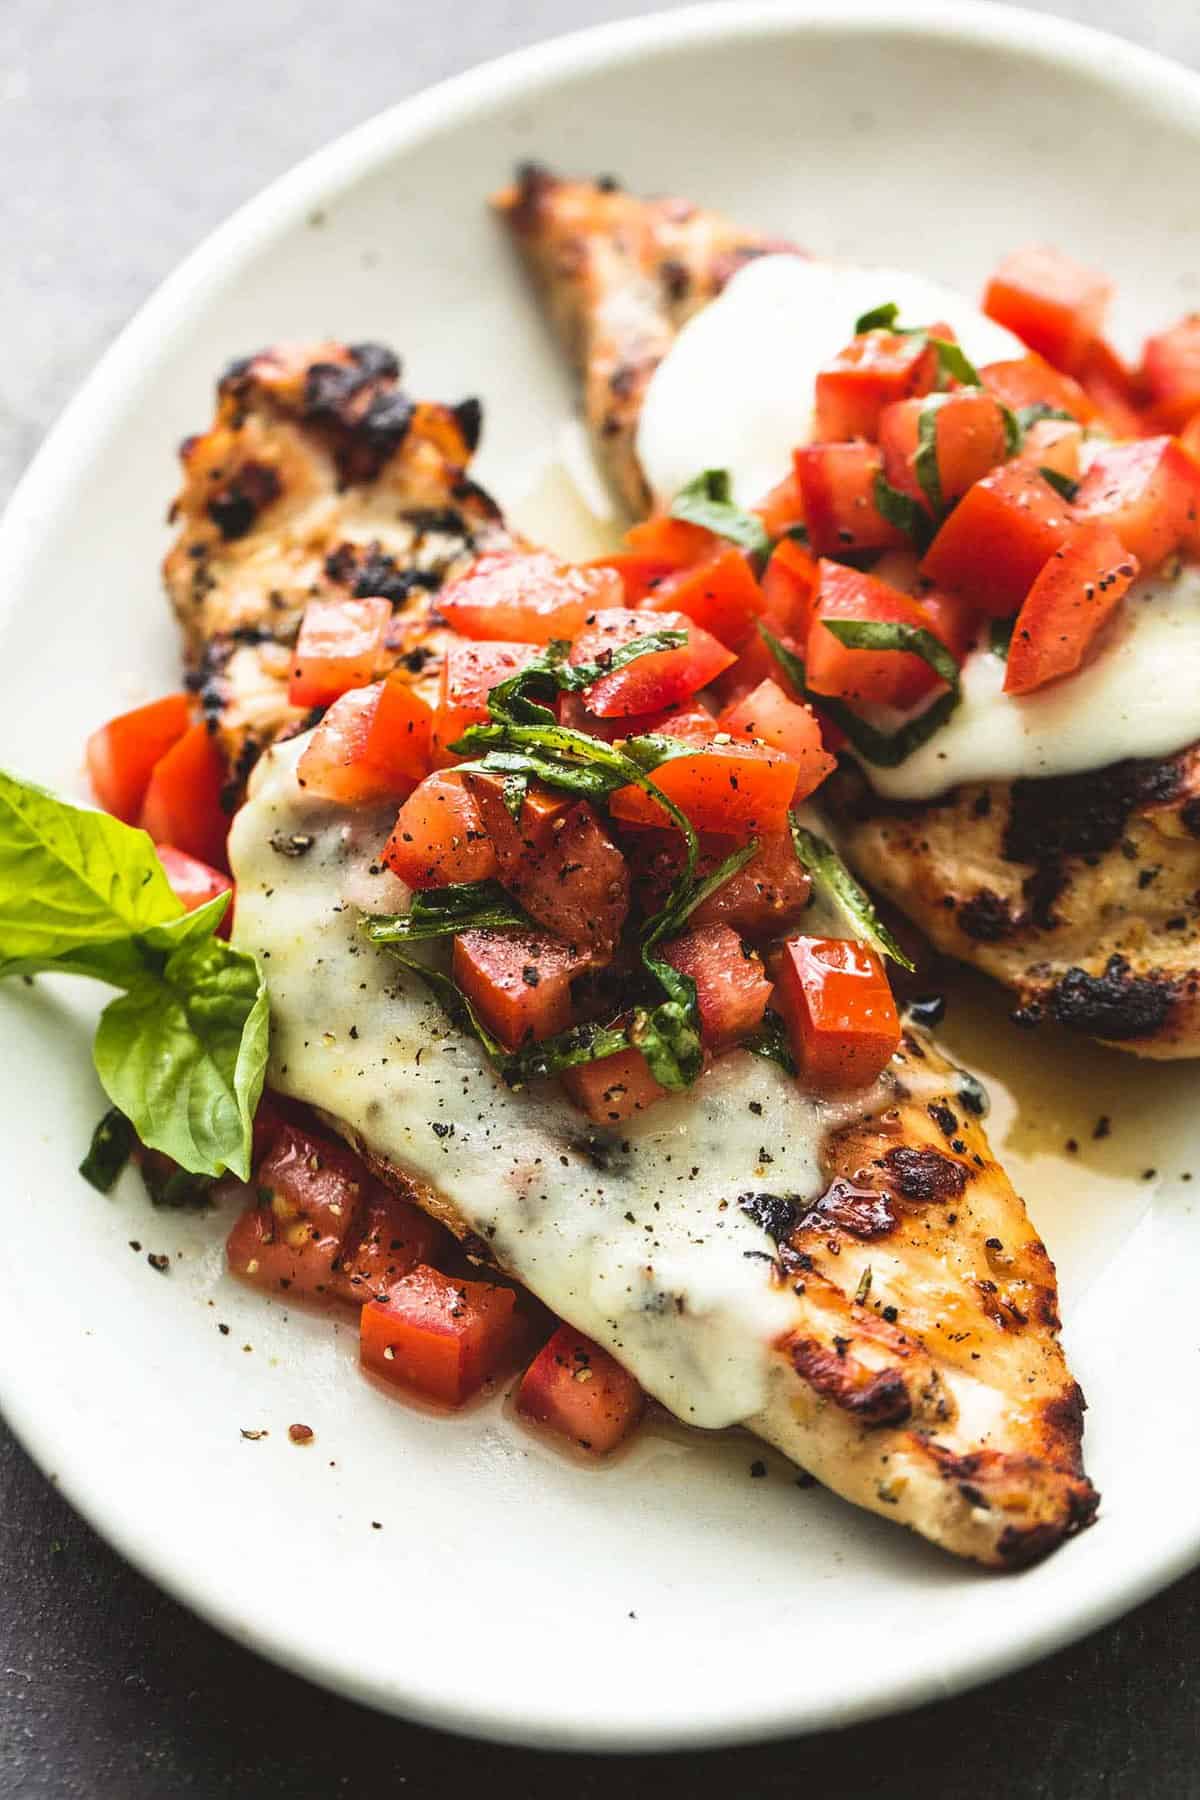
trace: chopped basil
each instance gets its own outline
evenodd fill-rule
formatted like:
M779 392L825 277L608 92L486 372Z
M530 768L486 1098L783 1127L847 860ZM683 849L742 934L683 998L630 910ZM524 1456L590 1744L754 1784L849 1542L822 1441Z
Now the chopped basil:
M586 1022L506 1056L500 1070L509 1086L520 1086L532 1080L555 1075L568 1068L592 1061L602 1060L628 1047L630 1042L629 1032L622 1026Z
M865 619L838 619L822 618L822 624L847 648L877 651L894 651L918 655L957 696L960 686L960 673L958 664L949 649L929 630L900 621Z
M739 508L733 501L730 475L726 469L710 469L704 471L681 489L672 503L670 511L673 518L703 527L737 544L754 556L766 558L770 548L770 540L761 519L755 514Z
M1079 483L1061 472L1051 467L1039 465L1038 472L1047 483L1068 503L1073 501L1078 493Z
M880 767L896 767L939 730L959 704L960 694L957 683L922 712L892 733L883 732L865 721L841 700L813 692L806 685L804 663L760 623L758 629L797 696L818 707L840 728L862 758ZM838 621L843 626L867 622Z
M754 1033L742 1040L740 1047L762 1058L776 1063L793 1077L798 1072L791 1052L786 1028L780 1015L769 1007L764 1013L761 1023Z
M1018 414L1001 402L997 401L1002 418L1005 436L1005 457L1010 458L1016 455L1021 448L1024 434Z
M937 431L939 404L935 398L922 408L918 423L918 445L913 461L913 470L929 505L930 514L934 520L939 520L943 514L944 506L937 452Z
M372 943L385 944L449 936L471 929L527 928L530 923L526 915L496 880L484 880L450 885L417 893L407 914L369 916L362 922L365 934Z
M956 380L963 386L980 387L981 381L978 372L957 343L937 337L930 337L929 341L936 350L941 374L948 378Z
M505 776L502 783L502 794L504 805L512 818L519 823L529 784L529 777L526 773L517 772Z
M588 664L572 665L568 659L570 647L568 640L552 640L529 663L493 688L489 695L489 714L493 721L516 724L554 724L554 714L545 702L561 692L581 692L606 675L611 674L648 654L678 648L687 642L686 630L664 629L637 638L606 652L602 660Z
M978 372L957 343L934 335L925 327L903 327L898 324L899 310L898 304L889 302L863 313L855 322L855 336L878 329L900 336L908 336L925 340L936 350L940 377L955 380L965 386L981 386Z
M793 812L789 818L793 844L798 860L851 924L855 936L911 973L915 966L879 917L869 897L858 883L834 848L824 839L804 826Z
M101 1193L109 1193L129 1160L137 1140L133 1125L123 1112L110 1107L96 1125L87 1154L79 1166L79 1174Z
M855 336L875 330L893 330L899 315L899 306L895 303L889 302L880 305L860 315L855 322L854 331Z
M1017 409L1014 416L1023 434L1035 424L1044 420L1054 420L1074 423L1078 422L1071 413L1042 402L1036 402Z
M891 484L880 469L875 476L873 496L876 507L884 518L911 538L918 549L925 549L932 535L932 523L925 509L909 495Z

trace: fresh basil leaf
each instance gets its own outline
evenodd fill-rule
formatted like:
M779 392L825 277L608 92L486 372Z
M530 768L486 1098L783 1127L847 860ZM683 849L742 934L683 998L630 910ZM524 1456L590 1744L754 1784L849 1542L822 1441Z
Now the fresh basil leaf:
M138 935L183 915L184 908L170 888L148 836L104 814L72 806L41 789L0 771L0 975L54 970L85 975L121 986L138 978L145 966Z
M755 514L740 508L733 502L730 476L727 470L709 469L698 475L677 494L670 508L671 517L703 527L735 543L756 557L766 557L770 549L770 540L761 519Z
M650 1009L637 1009L631 1031L631 1041L644 1055L652 1075L667 1091L680 1092L692 1085L702 1071L703 1059L694 983L689 977L678 976L679 998L671 998Z
M981 381L977 370L957 343L931 335L929 341L937 353L940 374L944 377L955 380L964 386L981 387Z
M881 731L864 720L845 703L832 697L816 693L807 687L803 661L789 650L760 622L758 628L796 696L817 707L841 729L859 755L866 761L882 767L896 767L939 730L957 707L960 696L957 688L951 688L924 711L892 733Z
M759 1027L749 1036L742 1040L740 1047L762 1058L776 1063L789 1075L794 1077L798 1071L792 1055L786 1027L780 1015L771 1008L767 1008Z
M527 773L517 772L504 776L502 784L502 796L505 807L515 822L519 823L529 785L529 777Z
M1075 500L1079 488L1079 483L1052 467L1039 465L1038 473L1067 503Z
M899 315L899 306L895 303L889 302L880 305L860 315L855 322L854 331L855 336L875 330L892 330Z
M79 1166L79 1174L101 1193L109 1193L128 1162L136 1142L136 1135L129 1120L117 1108L109 1108L95 1127L88 1152Z
M212 1208L212 1177L195 1174L176 1165L168 1158L153 1154L138 1159L142 1181L153 1206L161 1210L196 1211Z
M216 938L187 944L167 957L160 973L146 972L102 1013L94 1045L94 1062L107 1095L133 1124L142 1143L171 1157L190 1173L217 1176L228 1168L244 1180L249 1178L253 1115L261 1092L266 1061L268 1014L266 984L254 958Z
M960 688L960 667L947 647L929 630L900 621L822 618L822 624L847 648L877 651L894 651L918 655L957 696Z
M1017 409L1015 416L1023 434L1035 424L1044 420L1053 420L1078 423L1072 414L1043 402L1036 402Z
M932 521L923 507L909 495L891 484L880 469L874 478L873 497L878 511L887 521L906 533L918 549L926 548L932 536Z
M1005 436L1005 455L1006 459L1014 456L1021 450L1024 434L1018 414L1001 402L997 402L1002 416Z
M368 941L381 945L449 936L471 929L529 928L529 918L496 880L460 883L416 893L408 914L367 916L361 923Z
M555 1075L566 1069L588 1062L605 1059L630 1046L629 1031L624 1026L587 1023L573 1027L562 1033L504 1056L499 1070L508 1085L515 1087L526 1085L530 1081Z
M552 640L526 665L492 689L488 696L489 716L493 723L537 726L543 728L557 724L553 712L545 702L561 692L582 692L606 675L614 673L646 655L680 647L687 642L687 630L665 628L641 636L611 650L600 661L572 666L568 659L571 644L566 640Z
M989 648L991 653L1007 660L1016 620L1016 615L1008 619L994 618L989 623Z
M913 460L913 470L928 503L931 516L935 521L940 519L944 510L944 504L937 453L937 422L940 408L936 400L924 405L918 419L918 445Z
M798 861L833 901L851 924L855 937L912 973L915 966L878 916L872 902L836 851L827 841L803 825L794 812L789 817L792 840Z

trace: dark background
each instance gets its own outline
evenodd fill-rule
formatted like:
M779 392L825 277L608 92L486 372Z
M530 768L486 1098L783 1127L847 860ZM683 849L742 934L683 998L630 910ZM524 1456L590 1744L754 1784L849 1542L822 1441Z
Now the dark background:
M548 1756L476 1745L377 1717L324 1695L230 1644L135 1575L69 1510L0 1425L0 1795L129 1800L179 1795L248 1800L389 1794L455 1796L494 1781L513 1795L764 1795L957 1797L1200 1796L1200 1706L1193 1664L1200 1649L1200 1573L1114 1626L1031 1670L904 1718L766 1748L657 1759ZM631 13L636 0L459 0L453 5L384 0L0 0L0 498L6 497L58 410L129 315L174 263L233 207L310 150L402 96L483 59L547 35ZM1200 63L1198 0L1063 0L1038 8L1104 26L1188 62ZM822 1645L797 1625L796 1682ZM988 1606L986 1583L971 1604Z

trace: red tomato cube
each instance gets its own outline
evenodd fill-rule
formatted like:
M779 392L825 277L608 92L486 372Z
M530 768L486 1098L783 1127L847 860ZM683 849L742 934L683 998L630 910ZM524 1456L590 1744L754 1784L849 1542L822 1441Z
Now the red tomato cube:
M1004 417L997 399L982 390L971 389L932 398L903 400L886 408L879 421L879 441L887 480L928 508L929 498L918 479L915 462L919 447L920 420L926 408L932 408L938 485L944 505L960 498L972 484L1006 459L1007 445Z
M582 971L586 961L561 941L524 932L477 929L456 935L453 945L453 977L476 1009L485 1027L510 1051L565 1031L572 1021L570 980Z
M686 814L696 828L742 839L786 829L788 811L797 792L800 770L787 757L729 738L663 764L653 772L652 781ZM616 790L609 801L611 816L633 825L661 827L667 816L661 806L642 787L631 785Z
M354 1228L333 1267L330 1286L334 1296L356 1306L385 1297L392 1284L420 1264L429 1264L448 1253L453 1245L448 1233L420 1209L372 1180L365 1189Z
M293 654L289 682L289 702L300 707L325 706L349 690L366 685L375 678L392 609L389 600L377 597L361 599L311 600L306 607Z
M444 766L456 758L450 747L471 724L485 722L488 717L488 695L492 689L525 667L538 652L539 646L531 642L466 642L449 644L441 672L439 700L433 719L432 738L435 765Z
M759 956L745 947L736 932L724 924L694 926L661 946L661 958L695 983L703 1044L714 1051L735 1045L760 1025L772 990L766 977Z
M297 770L298 784L312 794L349 805L404 798L429 770L432 711L422 696L395 677L369 687L353 689L335 701L318 725L301 755Z
M793 469L775 486L755 509L761 518L768 536L771 540L782 539L787 531L804 522L803 501Z
M561 1325L528 1368L518 1389L516 1404L521 1415L555 1431L594 1455L605 1455L615 1448L639 1422L646 1399L636 1379L621 1367L609 1353L569 1325Z
M609 608L597 612L574 643L570 659L573 665L605 663L615 650L638 638L661 631L683 631L686 640L677 646L645 654L609 674L603 674L584 691L588 709L602 718L651 713L686 700L736 661L733 653L681 612L643 609Z
M1096 409L1101 423L1114 437L1138 437L1144 429L1142 408L1145 398L1138 378L1115 349L1103 339L1097 339L1089 345L1077 376Z
M673 568L680 568L705 559L721 548L723 540L703 527L661 513L628 528L623 542L634 554L664 562Z
M385 1300L373 1300L363 1307L360 1322L360 1357L363 1367L391 1383L409 1389L425 1399L453 1407L461 1406L514 1357L523 1332L513 1290L491 1283L457 1279L422 1264L393 1284Z
M965 595L987 614L1003 618L1018 609L1043 564L1073 533L1076 523L1072 509L1037 471L1016 463L1003 466L974 485L940 528L921 565L923 575L940 586Z
M821 561L820 586L806 650L806 680L812 691L858 704L885 704L905 710L939 684L935 672L918 656L904 651L855 649L844 646L826 626L828 620L897 622L933 631L934 621L911 597L868 574L831 561Z
M593 1122L604 1125L620 1123L647 1109L668 1093L653 1077L642 1051L631 1046L609 1057L565 1069L561 1078L568 1095Z
M775 546L763 574L762 589L764 602L763 619L775 636L793 635L802 639L807 635L811 609L818 583L818 566L816 560L795 540L784 538ZM752 639L749 648L753 649L756 640Z
M624 596L620 574L605 565L571 566L542 551L527 553L504 551L483 554L463 576L444 587L437 596L437 610L451 627L468 638L543 644L555 639L573 639L582 628L589 614L600 608L622 605Z
M406 800L400 810L382 856L388 867L412 888L423 889L492 878L499 872L495 850L484 829L477 805L464 786L461 777L451 771L429 775Z
M1166 331L1147 338L1143 352L1142 379L1153 418L1164 430L1179 432L1200 408L1200 314L1191 314Z
M1154 568L1182 544L1195 544L1200 503L1200 463L1173 437L1156 437L1112 446L1098 453L1080 484L1075 503L1079 515L1109 522L1124 545L1147 571Z
M227 867L226 842L230 820L221 800L227 775L217 743L204 722L193 724L155 764L145 794L137 823L157 842L164 842L216 868Z
M882 409L910 395L927 393L936 385L938 370L937 354L924 335L874 330L857 335L816 377L816 439L829 443L858 438L875 439ZM947 327L934 327L934 335L951 336Z
M735 737L761 742L780 752L801 770L797 788L807 795L816 789L836 765L836 760L824 749L820 724L811 708L806 704L791 700L774 679L766 678L741 700L723 710L718 722L721 728Z
M728 545L710 559L664 577L647 603L651 610L680 612L732 651L742 648L766 606L764 596L744 553Z
M1072 540L1053 554L1034 582L1018 614L1009 649L1004 688L1009 694L1027 694L1078 668L1099 631L1125 595L1138 570L1137 560L1109 525L1098 521L1083 525Z
M755 856L702 902L688 921L693 926L725 924L741 935L767 939L776 938L804 917L811 889L811 878L798 860L789 830L761 835ZM647 912L660 908L684 864L683 842L676 831L640 830L630 835L628 850L632 874ZM737 848L737 840L702 833L697 872L708 875Z
M364 1192L374 1185L357 1157L334 1140L285 1123L275 1133L270 1150L259 1165L255 1179L262 1201L237 1220L226 1243L230 1272L268 1290L322 1299L340 1297L335 1265L355 1229Z
M873 950L855 941L801 936L786 941L777 965L774 1003L786 1022L801 1087L818 1093L867 1087L883 1071L900 1043L900 1027L896 1007L882 961Z
M1073 421L1054 419L1041 419L1027 429L1017 461L1041 470L1050 469L1070 481L1077 481L1080 475L1083 426Z
M1028 246L1007 256L989 282L983 300L983 312L1013 332L1057 368L1075 374L1091 342L1100 336L1114 287L1108 279L1053 248Z
M97 800L104 809L129 825L137 821L154 766L189 728L190 704L187 694L175 693L113 718L88 737L86 752L89 776Z
M1015 412L1038 404L1066 412L1082 424L1095 419L1096 409L1078 382L1054 368L1041 356L1031 353L1023 358L1002 360L983 366L979 371L982 384L998 401Z
M818 555L841 556L853 551L906 546L909 541L905 533L879 512L875 495L876 483L883 470L882 454L875 445L860 442L820 444L797 449L794 453L795 472L803 499L810 546Z

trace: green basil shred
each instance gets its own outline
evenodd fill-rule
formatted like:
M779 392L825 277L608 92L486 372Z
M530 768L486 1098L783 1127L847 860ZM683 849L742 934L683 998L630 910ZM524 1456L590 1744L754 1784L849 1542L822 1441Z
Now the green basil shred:
M884 732L866 722L844 702L808 689L803 661L779 641L760 621L758 629L796 696L817 707L842 730L862 759L882 767L896 767L942 727L959 704L961 692L958 668L949 652L932 634L920 628L880 621L824 620L825 627L850 647L904 650L922 657L948 685L947 690L923 711L893 732Z
M755 557L765 558L770 551L770 540L761 519L755 514L740 508L733 502L730 473L722 469L707 469L697 476L677 493L670 509L671 517L700 526L737 544Z
M133 1126L123 1113L114 1107L107 1110L95 1127L88 1152L79 1166L79 1172L98 1192L109 1193L127 1164L137 1141Z
M850 921L855 936L911 973L915 966L879 917L871 901L834 848L823 838L803 825L794 812L789 814L790 831L797 859L824 892Z

